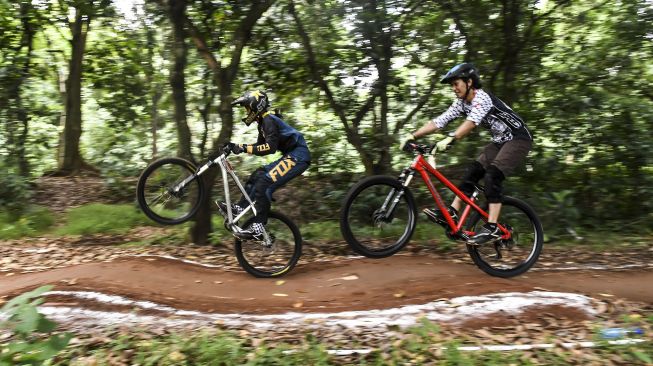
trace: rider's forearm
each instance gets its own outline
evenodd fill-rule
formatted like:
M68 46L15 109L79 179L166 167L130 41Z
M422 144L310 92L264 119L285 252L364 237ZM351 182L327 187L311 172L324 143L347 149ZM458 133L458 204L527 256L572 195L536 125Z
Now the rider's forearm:
M425 136L434 132L439 129L430 121L413 133L413 135L416 139Z
M462 138L467 135L476 127L475 123L469 120L465 120L456 130L454 133L454 136L457 140Z

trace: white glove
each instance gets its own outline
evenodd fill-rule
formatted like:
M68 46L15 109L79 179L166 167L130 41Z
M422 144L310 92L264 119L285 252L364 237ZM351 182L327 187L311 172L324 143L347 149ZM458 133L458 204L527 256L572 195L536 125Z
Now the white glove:
M434 152L432 153L445 151L455 140L454 134L450 134L450 135L443 139L437 143L436 143L435 147L432 151Z
M408 142L413 141L416 139L414 135L411 133L405 133L400 140L400 149L403 150Z

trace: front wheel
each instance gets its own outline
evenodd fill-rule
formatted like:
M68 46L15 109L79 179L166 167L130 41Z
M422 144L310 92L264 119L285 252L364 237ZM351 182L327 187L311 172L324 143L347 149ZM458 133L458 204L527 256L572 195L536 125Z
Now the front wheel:
M351 188L345 198L340 217L340 228L343 236L353 250L362 255L372 258L381 258L391 256L403 248L410 239L415 229L416 215L416 206L411 192L396 179L388 176L374 176L363 179Z
M524 201L510 197L504 197L500 214L499 223L508 229L511 233L511 238L479 246L467 246L468 252L476 265L485 272L493 276L507 278L522 274L530 269L536 262L543 248L543 231L541 223L534 210ZM485 222L478 214L473 214L466 228L476 233Z
M184 159L172 157L156 160L145 169L139 178L137 186L137 200L140 207L146 216L158 223L166 225L173 225L182 223L193 217L199 208L205 194L203 181L198 177L193 177L196 169L192 163Z
M283 276L289 272L297 263L301 255L302 245L302 241L301 234L297 226L286 216L276 212L271 211L268 216L268 221L264 228L271 240L268 246L264 241L252 240L246 240L236 239L235 244L235 254L242 268L252 275L256 277L266 278ZM252 217L242 226L246 229L249 226L254 218Z

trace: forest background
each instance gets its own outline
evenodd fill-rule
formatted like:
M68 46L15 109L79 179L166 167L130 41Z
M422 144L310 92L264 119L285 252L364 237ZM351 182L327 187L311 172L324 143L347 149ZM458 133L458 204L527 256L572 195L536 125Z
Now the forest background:
M589 233L652 232L653 180L653 91L653 2L649 0L598 1L448 0L443 1L257 0L150 0L146 1L72 0L0 1L0 222L39 226L39 207L32 197L39 176L101 176L116 202L134 202L135 178L154 158L177 155L199 163L227 141L254 142L257 132L240 122L244 111L231 109L229 102L246 90L265 89L286 121L304 133L314 157L310 169L279 192L278 206L302 224L317 221L336 223L341 199L354 181L368 174L397 174L413 157L399 150L398 137L417 128L446 109L454 98L449 86L439 84L439 77L458 62L474 62L480 70L484 86L514 108L526 121L536 140L526 168L506 182L508 193L528 200L542 217L548 237L581 237ZM480 128L438 159L438 165L454 179L490 138ZM216 227L208 201L189 229L190 241L207 243ZM269 159L238 156L233 159L242 178ZM206 178L213 183L217 170Z

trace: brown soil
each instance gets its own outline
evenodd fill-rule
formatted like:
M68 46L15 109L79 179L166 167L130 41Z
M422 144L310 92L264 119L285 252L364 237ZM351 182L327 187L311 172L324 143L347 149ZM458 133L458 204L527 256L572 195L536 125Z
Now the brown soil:
M147 300L181 309L225 313L281 313L289 311L318 312L331 312L387 308L410 304L420 304L443 298L506 292L524 292L538 290L581 293L595 298L616 297L638 302L653 303L653 292L650 286L653 281L653 271L643 270L616 272L603 271L563 272L531 272L523 276L511 279L502 279L488 276L472 265L447 262L436 258L418 255L398 255L382 260L354 259L317 263L301 263L288 275L282 279L256 279L245 273L205 267L157 257L127 258L111 262L84 264L37 273L18 274L0 278L0 296L7 298L40 285L54 284L56 290L83 290L120 295L136 300Z

